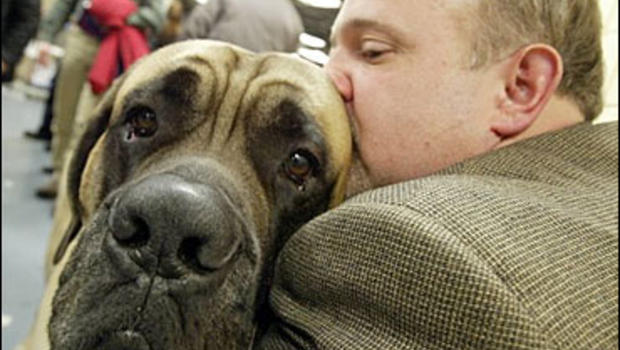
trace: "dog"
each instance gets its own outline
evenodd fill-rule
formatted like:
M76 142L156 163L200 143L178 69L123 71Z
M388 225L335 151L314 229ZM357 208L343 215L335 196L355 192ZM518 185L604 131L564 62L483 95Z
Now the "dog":
M270 316L266 301L276 255L291 234L307 221L341 202L347 190L347 175L352 163L352 138L346 110L335 88L321 69L292 55L273 53L255 54L230 44L206 40L190 40L166 46L141 59L113 83L93 113L66 169L66 230L50 239L51 267L46 289L34 326L21 348L62 350L121 349L141 350L248 349L259 336Z

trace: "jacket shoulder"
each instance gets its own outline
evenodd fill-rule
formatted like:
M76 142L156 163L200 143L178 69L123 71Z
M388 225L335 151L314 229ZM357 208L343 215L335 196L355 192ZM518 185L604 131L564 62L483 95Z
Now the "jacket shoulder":
M579 126L590 130L580 136L581 130L572 130L572 137L546 137L466 162L451 170L431 176L370 191L357 196L306 224L286 244L278 260L275 284L271 294L272 308L285 323L278 331L304 335L300 339L320 348L459 348L468 349L503 348L553 348L572 349L617 347L617 217L618 207L617 174L617 132L608 127ZM589 154L597 154L598 158L583 159Z

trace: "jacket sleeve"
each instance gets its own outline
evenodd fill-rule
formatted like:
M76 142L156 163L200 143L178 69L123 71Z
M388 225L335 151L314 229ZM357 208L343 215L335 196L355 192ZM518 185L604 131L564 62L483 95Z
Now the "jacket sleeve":
M127 18L127 23L136 27L143 29L150 29L154 35L158 34L162 30L165 18L165 8L162 0L146 0L141 2L140 2L138 11L137 11Z
M6 16L3 13L3 18L11 22L5 27L8 33L3 33L2 54L2 58L7 64L12 65L16 63L21 56L24 49L29 40L35 35L40 17L40 0L23 0L19 1L12 1L10 9L10 14Z
M43 19L41 23L37 37L41 40L49 42L53 41L55 37L60 31L68 20L75 9L78 0L55 0L53 5L48 14Z
M479 258L441 225L409 208L388 204L345 204L309 222L291 237L279 255L269 301L275 319L257 345L257 349L482 349L545 348L541 333L520 301Z
M220 17L225 5L222 0L210 0L205 4L195 6L188 17L184 22L181 33L179 37L180 40L191 39L207 39L213 26Z

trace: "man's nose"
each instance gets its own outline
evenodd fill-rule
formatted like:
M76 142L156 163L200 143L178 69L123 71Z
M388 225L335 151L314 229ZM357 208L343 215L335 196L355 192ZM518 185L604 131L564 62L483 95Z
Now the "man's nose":
M336 87L344 101L347 102L351 102L353 99L353 86L350 78L343 70L338 68L332 59L330 59L325 66L325 69L327 73Z

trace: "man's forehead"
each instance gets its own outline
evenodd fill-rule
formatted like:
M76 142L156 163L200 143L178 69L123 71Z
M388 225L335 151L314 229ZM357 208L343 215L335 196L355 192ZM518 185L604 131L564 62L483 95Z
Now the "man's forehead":
M340 35L371 30L387 34L399 41L406 42L412 34L412 28L428 19L433 12L448 20L453 20L455 11L462 9L464 5L476 2L479 0L392 0L388 1L382 0L346 0L343 5L332 27L330 39L332 45L336 43Z
M333 43L338 40L339 35L353 33L369 30L385 33L394 36L398 39L403 39L405 28L399 28L398 21L394 22L394 17L402 15L402 9L406 10L409 5L410 0L403 1L399 0L349 0L345 1L336 18L332 27L330 40Z
M367 30L371 30L388 34L394 38L404 40L405 35L402 30L391 24L380 19L359 17L350 18L344 19L340 22L336 22L332 28L332 33L330 39L332 43L338 38L336 36L344 32L349 31L355 32Z

